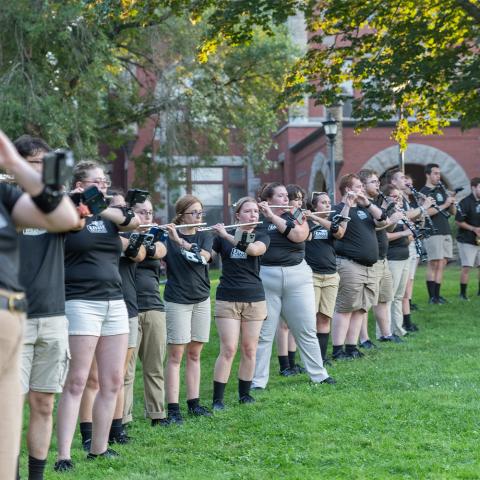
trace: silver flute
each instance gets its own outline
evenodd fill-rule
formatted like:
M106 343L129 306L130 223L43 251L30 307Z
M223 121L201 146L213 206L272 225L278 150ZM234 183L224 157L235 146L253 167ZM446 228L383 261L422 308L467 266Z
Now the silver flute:
M259 221L257 222L253 222L243 223L228 225L224 226L225 229L231 229L244 226L252 226L261 224L264 222ZM210 231L214 230L214 226L206 226L208 227L203 227L198 229L198 231Z
M206 221L205 223L187 224L183 224L175 225L175 229L189 228L194 227L199 227L207 225ZM144 224L139 226L139 228L147 228L156 227L161 229L166 230L168 225L171 225L169 224L165 224L161 225L157 224Z

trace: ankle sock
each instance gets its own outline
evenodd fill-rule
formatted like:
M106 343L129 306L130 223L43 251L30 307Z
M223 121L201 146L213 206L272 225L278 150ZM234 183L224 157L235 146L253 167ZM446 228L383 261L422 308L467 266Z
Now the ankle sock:
M124 430L122 423L122 418L112 419L112 423L109 435L109 440L112 440L121 436Z
M238 388L239 398L249 394L251 386L252 381L249 381L243 380L239 378L238 381Z
M404 314L403 317L403 324L405 328L410 328L411 326L411 315L409 314Z
M283 371L289 368L289 360L288 356L278 356L280 371Z
M316 335L318 340L321 352L322 359L324 361L327 356L327 352L329 339L329 333L317 333Z
M460 293L462 296L466 296L467 292L467 284L460 283Z
M91 440L92 436L92 422L81 422L80 425L80 431L82 438L82 443L84 443L88 440Z
M226 383L223 383L215 381L213 383L214 388L213 393L213 399L214 403L217 399L218 400L223 402L224 397L224 393L226 385Z
M191 410L199 406L199 398L193 398L195 399L191 399L187 400L188 409Z
M178 414L180 411L179 403L168 403L167 408L168 414L174 414L174 413Z
M332 346L333 350L332 352L333 354L334 355L340 352L341 351L343 351L343 345L338 345L336 346L334 345Z
M288 358L289 366L290 368L294 368L296 366L295 359L296 355L296 351L288 351Z
M29 455L28 464L28 480L44 480L44 472L47 460L45 459L41 460L33 457Z

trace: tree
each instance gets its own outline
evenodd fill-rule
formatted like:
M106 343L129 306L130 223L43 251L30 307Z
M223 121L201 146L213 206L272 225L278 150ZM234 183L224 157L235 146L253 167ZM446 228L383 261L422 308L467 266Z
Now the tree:
M271 26L273 36L251 27L249 39L240 46L222 44L202 63L199 47L211 27L208 21L215 12L215 2L205 1L82 0L10 0L4 7L0 21L0 113L3 128L12 136L27 132L42 136L54 146L69 145L81 156L96 154L99 142L117 147L132 139L135 132L131 127L152 119L162 141L159 155L170 159L177 155L194 155L206 158L226 152L232 141L240 145L256 166L263 166L278 119L278 99L284 78L292 65L294 52L284 28Z

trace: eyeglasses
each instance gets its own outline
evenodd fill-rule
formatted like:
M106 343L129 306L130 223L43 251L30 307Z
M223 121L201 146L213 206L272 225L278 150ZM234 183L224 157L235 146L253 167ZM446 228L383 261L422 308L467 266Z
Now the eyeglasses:
M313 191L312 193L311 191L311 203L312 203L315 197L322 195L328 195L328 193L326 192L317 192Z
M184 212L185 216L187 214L189 214L193 216L200 217L205 213L202 211L198 211L194 210L190 212Z
M135 213L142 215L148 216L146 215L153 216L153 210L140 210L135 212Z
M83 183L102 184L106 186L106 187L110 187L111 185L111 181L105 178L104 179L96 178L98 179L90 180L84 180Z

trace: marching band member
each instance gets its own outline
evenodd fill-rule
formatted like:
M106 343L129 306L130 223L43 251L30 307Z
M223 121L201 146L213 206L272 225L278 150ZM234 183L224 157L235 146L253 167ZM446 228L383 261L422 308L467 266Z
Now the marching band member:
M213 252L222 255L222 273L216 293L215 319L220 340L220 353L215 364L213 388L213 410L224 410L224 393L241 334L241 356L238 375L238 391L240 404L252 403L256 400L249 394L255 367L255 356L260 330L267 314L264 290L259 276L261 256L266 252L271 238L264 232L255 232L255 225L238 226L234 236L226 231L222 223L213 226L217 235L213 243ZM250 197L243 197L235 203L235 219L238 224L258 222L259 212L257 201Z
M119 454L108 448L108 440L118 394L123 382L123 370L127 349L129 327L127 310L124 302L118 265L122 249L119 232L135 229L138 225L138 220L130 210L110 207L86 219L86 225L82 230L67 234L65 245L66 316L69 322L69 338L71 357L70 367L59 403L57 419L58 457L55 467L55 471L68 471L74 468L70 452L81 401L94 355L98 365L98 377L99 389L93 405L92 437L88 459L94 459L100 456L115 456ZM99 190L99 198L106 194L110 183L101 167L94 162L80 162L75 166L72 184L75 193L82 193L93 185Z
M350 205L347 203L341 213L343 219L333 222L327 218L331 210L330 198L326 192L313 192L311 202L312 212L307 214L310 231L305 250L305 259L312 270L315 295L316 317L317 336L323 361L327 362L327 351L331 325L340 278L337 272L334 239L341 239L345 232Z
M180 368L183 355L186 350L186 380L188 412L196 416L211 416L209 410L200 404L200 358L203 345L209 340L210 328L210 285L207 265L211 258L212 236L207 232L197 232L195 227L175 228L183 225L192 225L201 223L203 212L202 202L194 195L184 195L175 204L176 215L172 223L168 225L167 254L165 258L167 266L167 281L164 294L167 330L167 369L166 374L167 388L168 416L164 425L183 423L178 401L180 384Z
M458 246L462 268L460 280L460 298L464 300L468 300L467 291L467 287L470 267L480 267L480 177L475 177L470 181L471 189L471 194L460 201L457 209L456 222L459 228L457 236ZM480 268L479 271L479 276L478 295L480 295Z
M265 389L268 382L271 352L273 342L281 314L286 321L295 339L308 375L314 383L335 383L324 368L316 334L316 318L312 271L305 261L305 242L309 233L308 223L302 220L302 214L296 213L296 218L284 210L288 208L288 194L284 185L277 183L269 183L261 191L262 202L258 205L265 218L263 227L270 237L270 245L261 262L260 276L264 287L267 305L267 318L262 326L256 357L255 373L252 384L254 389Z

